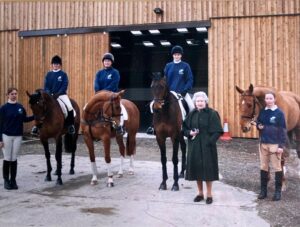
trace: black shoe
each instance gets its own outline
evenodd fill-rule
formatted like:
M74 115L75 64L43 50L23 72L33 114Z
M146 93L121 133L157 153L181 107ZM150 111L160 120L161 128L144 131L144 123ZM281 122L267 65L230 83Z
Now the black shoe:
M146 129L146 134L150 135L154 135L154 128L150 126L151 127L148 127L147 131Z
M10 183L9 180L4 180L4 188L8 190L11 190L12 188Z
M69 127L68 125L68 134L73 135L75 134L75 129L74 125L70 125Z
M206 204L212 204L213 202L213 198L211 197L207 197L206 202Z
M36 136L40 135L39 134L39 131L37 126L33 126L31 131L31 135Z
M11 186L12 191L13 190L17 190L18 188L18 184L17 186L16 180L11 180L10 184Z
M203 200L204 200L204 199L203 195L197 195L194 199L193 201L195 202L199 202Z

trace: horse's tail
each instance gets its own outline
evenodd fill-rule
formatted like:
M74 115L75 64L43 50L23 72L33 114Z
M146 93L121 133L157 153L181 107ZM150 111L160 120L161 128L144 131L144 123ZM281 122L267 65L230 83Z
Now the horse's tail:
M66 133L64 137L64 143L65 151L68 153L72 153L76 151L77 147L77 137L78 137L77 133L74 135L73 135Z

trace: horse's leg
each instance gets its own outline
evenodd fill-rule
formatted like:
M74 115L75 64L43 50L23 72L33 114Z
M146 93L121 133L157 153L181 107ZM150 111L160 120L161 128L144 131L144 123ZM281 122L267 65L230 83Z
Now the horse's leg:
M94 145L93 141L91 137L85 133L84 134L84 140L88 148L90 161L91 163L92 177L90 185L96 185L98 181L97 179L98 171L97 173L97 168L95 160Z
M282 189L280 190L285 191L286 191L287 187L287 180L285 176L286 172L285 159L284 154L282 154L281 163L283 177L282 175Z
M120 157L120 165L118 173L118 176L121 177L123 176L123 167L124 163L125 151L125 146L123 141L123 137L121 136L117 136L116 139L117 143L119 147L119 151L121 156Z
M300 126L297 126L294 131L295 131L295 135L296 149L299 160L300 158Z
M114 186L113 177L113 172L111 170L111 165L110 148L110 139L109 137L107 138L103 138L104 152L105 160L107 167L107 177L108 175L107 183L107 187L112 187Z
M180 141L179 141L181 149L182 155L181 171L179 177L180 178L184 178L184 173L186 169L186 143L183 136L180 136Z
M161 184L160 185L159 190L167 190L167 186L166 182L168 178L167 172L167 168L166 164L167 164L166 150L166 146L165 141L166 143L166 138L159 138L158 134L156 137L157 138L157 142L159 146L161 155L162 171L162 176L163 180Z
M177 138L173 139L172 137L173 149L172 161L173 163L173 176L174 182L171 190L174 191L178 191L179 189L178 181L179 177L178 172L178 154L179 144L179 140Z
M46 161L47 167L47 173L45 179L45 181L50 181L52 180L51 175L52 168L51 163L51 155L49 149L49 145L48 140L41 140L42 144L44 148Z
M61 171L62 167L62 138L60 135L56 140L56 151L55 156L57 163L57 170L56 168L57 175L57 179L56 183L57 185L61 185L63 184L61 176L62 175Z
M130 163L129 170L129 174L132 175L134 174L134 157L136 146L136 133L134 133L130 131L128 131L127 139L126 144L126 152L130 157Z

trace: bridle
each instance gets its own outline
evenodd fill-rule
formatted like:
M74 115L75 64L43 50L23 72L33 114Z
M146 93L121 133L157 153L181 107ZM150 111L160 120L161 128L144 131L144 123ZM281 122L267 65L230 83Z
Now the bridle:
M117 125L117 122L113 119L116 117L122 116L122 114L120 113L115 113L114 108L115 102L113 101L117 98L113 95L110 97L109 104L105 109L100 108L95 112L90 112L85 109L83 111L88 114L93 116L94 119L90 120L81 120L82 123L88 125L93 126L98 123L106 124L110 124L113 126ZM110 107L111 109L111 116L109 116L105 114L109 109ZM108 101L103 101L104 103Z
M247 116L248 115L242 115L241 118L244 119L249 119L251 122L251 124L255 124L256 120L256 114L255 109L256 111L256 105L260 105L258 106L262 107L259 101L255 95L251 94L245 94L245 93L241 95L242 97L249 96L253 98L253 107L252 112L251 114Z
M34 114L35 121L39 124L36 125L40 128L41 128L44 122L44 121L49 113L51 111L47 108L47 104L46 106L44 102L41 106L40 103L40 102L44 101L44 100L41 95L41 97L34 103L30 105L36 105L40 108L42 108L42 115L38 115Z
M165 86L161 86L164 88L164 94L162 98L154 98L153 100L155 105L155 103L159 103L162 107L163 106L169 102L167 101L168 95L168 91L167 93L166 88ZM155 88L152 84L151 88L154 90Z

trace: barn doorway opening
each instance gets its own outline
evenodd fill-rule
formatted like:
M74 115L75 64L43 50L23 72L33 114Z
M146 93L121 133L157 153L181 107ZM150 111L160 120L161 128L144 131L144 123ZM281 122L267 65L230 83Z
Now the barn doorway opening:
M120 89L126 89L125 97L135 103L138 107L141 114L140 131L143 133L152 121L152 116L149 111L149 104L152 99L150 88L151 80L151 76L153 72L163 72L166 63L172 61L172 57L170 53L171 49L174 45L180 45L184 48L183 61L190 63L194 78L194 84L192 92L202 90L207 92L208 84L208 42L207 44L208 35L206 27L192 27L184 28L181 24L180 28L175 24L173 28L165 28L145 29L134 29L119 31L110 31L110 46L111 51L115 57L114 67L120 71L121 78L120 85Z

